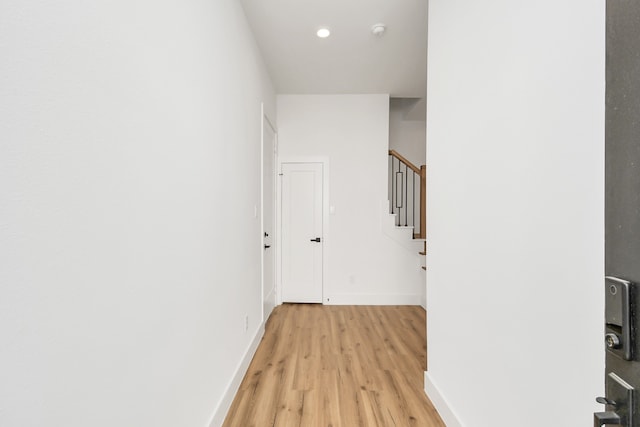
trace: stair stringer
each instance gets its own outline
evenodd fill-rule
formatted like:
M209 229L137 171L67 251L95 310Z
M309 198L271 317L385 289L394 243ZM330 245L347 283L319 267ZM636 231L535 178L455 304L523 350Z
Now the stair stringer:
M398 226L395 224L397 215L389 213L389 201L387 200L381 202L380 211L380 219L381 229L384 234L400 246L404 248L414 256L415 256L418 264L417 268L421 268L421 260L418 254L423 249L424 239L413 239L414 230L414 226Z

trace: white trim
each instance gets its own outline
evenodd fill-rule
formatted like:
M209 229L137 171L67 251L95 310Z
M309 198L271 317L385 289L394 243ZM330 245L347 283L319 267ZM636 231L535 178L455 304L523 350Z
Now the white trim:
M421 295L421 300L420 304L422 307L422 308L426 310L427 306L426 301L426 294L422 294L424 295Z
M265 112L264 103L262 103L261 112L262 110L262 116L266 121L269 125L275 134L277 134L277 129L273 122L269 117L267 113Z
M262 322L259 327L251 343L237 367L233 376L217 406L211 419L208 425L210 427L220 427L223 423L230 407L252 359L265 332L265 322Z
M265 136L264 127L264 123L266 119L264 101L261 105L260 152L260 229L260 285L261 313L260 318L265 321L264 304L265 306L264 289L265 285L264 270L265 261L264 250L262 246L264 243L264 221L264 140Z
M430 400L447 427L465 427L451 408L448 401L442 394L427 371L424 371L424 389L427 396Z
M417 294L336 294L334 295L328 295L325 299L325 304L332 305L410 305L421 306L421 295Z
M282 172L282 165L286 163L321 163L323 174L323 204L322 208L323 212L322 226L323 234L322 238L323 242L322 270L323 276L323 304L327 303L326 295L330 292L327 288L328 267L329 263L328 257L327 244L330 240L329 219L329 185L330 163L328 156L287 156L277 159L278 169L277 199L276 203L277 233L278 244L276 250L276 269L277 273L276 282L276 294L277 298L276 305L282 304L282 291L281 278L282 264L281 241L280 243L282 224L281 222L282 196L281 192L282 184L281 176Z
M275 208L276 212L276 216L275 220L276 224L276 246L275 257L276 267L275 265L276 273L276 280L275 285L276 297L275 304L277 306L282 304L281 280L282 274L282 255L281 246L282 224L282 211L281 207L282 193L281 164L279 161L277 165L275 186L276 188L276 204Z
M264 295L265 282L264 273L264 250L262 246L264 243L264 213L264 163L265 123L269 125L274 134L273 170L272 185L278 187L277 173L278 167L277 140L277 130L272 121L267 114L265 110L265 105L263 101L261 104L261 120L260 157L261 161L260 170L260 240L261 266L261 298L262 302L261 313L261 318L265 323L269 314L265 313L264 307L267 299ZM277 285L279 275L277 249L273 259L274 264L273 273L274 273L273 282L275 288ZM272 240L279 247L278 237L279 233L278 226L278 208L274 209L274 216L273 221L276 226L275 235ZM276 207L277 201L277 195L274 195L273 206ZM275 231L271 230L272 234Z
M264 321L265 322L267 321L276 304L276 291L277 290L273 289L272 290L265 298L263 304L263 309L267 308L265 312L266 314ZM271 301L275 302L273 303L275 304L271 304Z

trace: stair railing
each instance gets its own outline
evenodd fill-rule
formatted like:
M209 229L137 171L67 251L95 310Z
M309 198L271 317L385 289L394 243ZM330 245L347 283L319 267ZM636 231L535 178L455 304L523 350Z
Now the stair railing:
M389 150L389 182L390 212L396 215L396 226L410 226L414 227L414 238L419 238L424 239L426 236L426 165L418 167L394 150Z

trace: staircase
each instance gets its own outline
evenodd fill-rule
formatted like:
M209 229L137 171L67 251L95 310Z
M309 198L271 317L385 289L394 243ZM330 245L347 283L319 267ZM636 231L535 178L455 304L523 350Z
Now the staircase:
M395 234L394 238L403 238L421 257L421 268L426 271L426 165L416 166L395 150L389 150L389 202L387 208L387 212L396 232L387 234Z

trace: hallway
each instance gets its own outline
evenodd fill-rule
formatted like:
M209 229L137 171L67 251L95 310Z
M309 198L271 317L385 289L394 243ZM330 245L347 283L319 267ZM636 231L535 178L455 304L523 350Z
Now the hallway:
M440 427L444 425L423 391L423 372L426 364L425 327L425 311L419 306L328 306L304 304L284 304L273 311L266 327L266 332L225 420L224 427L247 426L408 426Z

